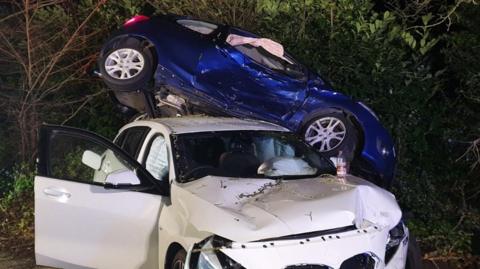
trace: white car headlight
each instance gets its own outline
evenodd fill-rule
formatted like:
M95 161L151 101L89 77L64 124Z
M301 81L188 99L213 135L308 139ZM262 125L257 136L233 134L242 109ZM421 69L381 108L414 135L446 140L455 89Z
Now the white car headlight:
M216 236L212 236L195 245L194 246L190 260L188 261L190 269L221 269L225 268L240 269L245 269L244 267L230 258L221 251L222 248L226 248L231 242L225 239Z
M405 228L406 230L406 228L402 220L397 225L390 230L389 233L388 241L386 245L385 264L387 264L396 252L399 246L404 240L406 236Z
M213 237L211 237L203 246L200 251L197 267L203 269L221 269L222 267L215 252L214 248L212 244Z

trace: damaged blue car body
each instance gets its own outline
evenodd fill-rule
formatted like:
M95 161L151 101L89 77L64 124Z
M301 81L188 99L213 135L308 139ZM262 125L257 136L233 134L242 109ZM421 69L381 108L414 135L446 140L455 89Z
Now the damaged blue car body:
M375 114L366 106L341 93L335 91L316 74L306 68L286 52L282 60L260 46L256 47L249 44L234 47L226 41L232 35L257 39L257 35L235 27L196 20L185 17L168 15L152 17L138 16L132 18L107 41L100 54L99 67L105 82L112 89L120 103L140 111L148 111L155 116L162 116L161 107L176 108L176 114L196 114L225 115L263 120L283 126L297 133L318 151L334 158L343 152L351 162L351 173L362 176L383 187L389 187L394 175L396 155L392 139ZM127 66L135 66L136 70L124 72ZM134 105L134 98L142 105Z

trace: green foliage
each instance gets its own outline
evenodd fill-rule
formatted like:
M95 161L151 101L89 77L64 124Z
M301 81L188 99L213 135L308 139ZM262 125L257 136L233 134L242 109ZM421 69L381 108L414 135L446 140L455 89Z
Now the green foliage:
M101 8L96 19L95 23L104 24L108 27L117 27L125 22L129 18L135 15L142 13L142 9L143 11L147 5L144 0L121 0L117 1L108 1ZM90 0L85 0L81 2L82 9L87 10L93 6L98 1Z
M5 196L0 197L0 249L9 247L10 251L17 252L25 251L25 249L32 248L33 244L34 214L33 195L34 171L26 165L22 165L14 169L10 185L10 189Z
M64 154L51 154L55 156L53 156L51 162L52 175L54 178L67 179L84 180L88 180L92 178L93 171L87 167L82 163L82 157L86 147L78 146L74 146L72 147L65 147L60 151Z

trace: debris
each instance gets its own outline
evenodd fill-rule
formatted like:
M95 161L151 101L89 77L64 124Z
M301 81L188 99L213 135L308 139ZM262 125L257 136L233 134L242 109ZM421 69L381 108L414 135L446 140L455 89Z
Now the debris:
M278 186L281 182L281 180L276 180L274 183L270 182L267 183L262 186L257 190L252 193L248 194L242 193L237 197L241 198L250 198L262 193L264 193L267 189L272 188Z
M312 212L311 210L309 213L310 214L306 214L304 215L309 216L310 220L313 221Z

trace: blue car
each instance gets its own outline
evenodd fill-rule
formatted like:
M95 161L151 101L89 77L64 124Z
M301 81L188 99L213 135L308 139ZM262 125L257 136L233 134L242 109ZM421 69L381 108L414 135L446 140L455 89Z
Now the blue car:
M235 27L192 19L188 17L169 15L149 17L139 15L130 19L106 42L99 56L99 67L102 78L113 91L118 102L137 111L146 112L155 117L194 114L223 115L263 120L283 126L297 133L316 150L329 157L343 155L350 163L350 172L368 179L383 187L389 187L393 178L395 163L395 151L392 139L372 110L362 103L335 91L316 74L306 68L285 51L280 44Z

